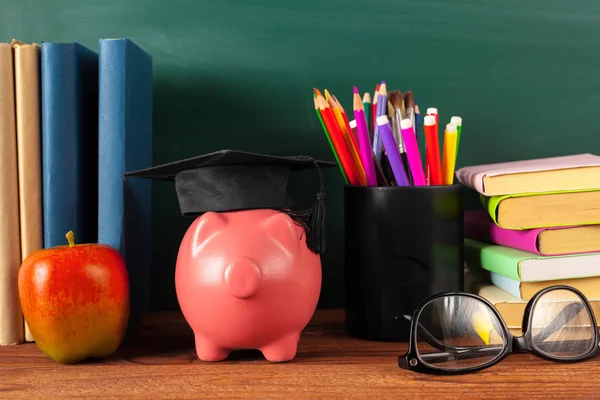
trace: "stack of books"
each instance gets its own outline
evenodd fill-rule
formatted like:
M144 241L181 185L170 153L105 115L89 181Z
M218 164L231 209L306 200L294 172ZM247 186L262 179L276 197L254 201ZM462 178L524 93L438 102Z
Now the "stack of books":
M67 244L66 233L74 231L76 243L101 243L110 245L119 251L125 260L129 272L132 327L148 308L150 295L151 183L140 180L133 182L124 178L124 171L152 167L152 140L153 68L151 56L127 38L97 40L97 51L78 43L25 43L15 40L9 43L0 43L0 171L0 333L0 345L12 345L34 340L22 314L18 289L18 273L22 261L34 251Z
M511 330L519 333L526 303L541 289L555 285L568 285L580 290L590 301L598 320L600 316L600 156L589 154L573 155L466 167L457 171L457 179L469 188L479 193L483 209L465 212L465 259L467 266L465 288L482 296L495 305Z

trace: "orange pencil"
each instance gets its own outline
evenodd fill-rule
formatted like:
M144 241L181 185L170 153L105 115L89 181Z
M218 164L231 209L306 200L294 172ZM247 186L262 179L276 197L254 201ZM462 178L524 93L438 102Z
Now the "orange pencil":
M366 185L367 183L366 176L359 153L359 145L357 140L350 127L348 118L341 104L334 95L331 95L329 103L333 110L337 121L344 136L345 141L355 165L359 177L360 185Z
M330 134L332 143L344 170L348 178L349 183L353 185L358 185L359 181L358 174L349 151L346 145L344 137L336 121L333 111L318 89L315 89L317 106L327 130Z

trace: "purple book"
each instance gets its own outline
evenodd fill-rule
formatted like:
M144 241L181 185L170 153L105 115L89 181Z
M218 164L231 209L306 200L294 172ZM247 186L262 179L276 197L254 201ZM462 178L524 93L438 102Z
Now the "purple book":
M464 212L464 233L466 237L484 242L505 246L545 256L551 256L586 253L600 251L600 225L564 227L552 227L523 230L511 230L499 227L490 217L486 210L473 210Z

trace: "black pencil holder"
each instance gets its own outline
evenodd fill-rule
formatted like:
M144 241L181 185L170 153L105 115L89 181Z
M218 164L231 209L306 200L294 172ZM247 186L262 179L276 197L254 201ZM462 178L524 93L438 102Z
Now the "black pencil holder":
M344 190L346 325L349 335L362 339L388 341L408 341L409 330L399 317L405 314L411 315L422 300L431 295L442 292L463 290L463 231L462 184L444 186L374 187L346 186Z

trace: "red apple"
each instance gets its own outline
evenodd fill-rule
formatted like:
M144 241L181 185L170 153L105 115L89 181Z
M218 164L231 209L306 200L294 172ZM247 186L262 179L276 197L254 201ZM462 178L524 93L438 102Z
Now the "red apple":
M129 289L129 280L125 264L118 251L108 245L96 244L73 244L74 234L70 231L67 235L68 245L54 247L33 252L23 261L19 273L18 282L20 298L24 317L39 348L47 355L58 362L68 364L77 363L87 358L104 358L114 353L120 345L126 332L130 306Z

